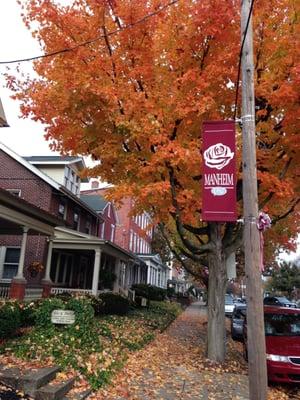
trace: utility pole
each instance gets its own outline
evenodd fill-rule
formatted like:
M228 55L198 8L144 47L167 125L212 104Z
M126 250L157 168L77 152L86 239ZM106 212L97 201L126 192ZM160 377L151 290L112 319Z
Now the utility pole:
M247 305L247 332L249 375L249 382L250 400L267 400L267 384L266 353L265 342L262 287L260 265L260 241L259 232L257 227L258 209L257 181L256 160L255 115L254 76L253 55L252 18L250 18L248 29L247 28L247 23L251 7L251 0L242 0L241 11L241 28L242 40L247 29L247 34L244 43L242 54L242 122L243 144L243 191L244 213L244 238L246 285Z

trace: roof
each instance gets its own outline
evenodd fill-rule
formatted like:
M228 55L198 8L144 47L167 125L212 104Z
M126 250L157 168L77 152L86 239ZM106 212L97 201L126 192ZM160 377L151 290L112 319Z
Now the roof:
M50 163L63 164L68 164L76 162L82 162L83 164L83 160L81 157L75 156L25 156L27 157L22 157L31 163L32 164L46 164Z
M70 156L64 155L66 156L24 156L23 158L31 164L33 165L42 166L62 166L76 164L77 169L80 171L84 170L86 167L84 160L82 157L74 156ZM81 181L86 183L89 182L89 178L82 178Z
M88 248L92 249L91 245L92 246L101 246L103 250L106 250L111 253L113 250L117 256L118 255L134 261L136 260L136 256L132 253L124 249L112 242L104 239L77 231L72 230L65 227L60 227L55 227L55 231L54 248L58 248L60 244L62 248L71 248L68 245L77 249L84 248L88 249Z
M21 223L23 224L27 217L32 218L27 221L38 221L49 226L55 227L56 226L62 226L66 223L60 219L48 212L30 203L25 200L10 193L6 190L0 188L0 215L2 211L6 210L4 215L0 218L1 221L0 226L0 233L9 234L9 231L12 227L11 223L15 222L15 224ZM14 214L9 215L11 212L8 210L14 210L15 216L22 215L22 222L16 220L12 220L11 217ZM11 234L16 234L16 232L11 232Z
M27 160L16 153L8 147L1 142L0 143L0 150L4 151L5 153L22 165L29 170L34 174L54 188L58 190L60 189L60 185L54 180L27 161Z
M0 100L0 127L7 127L9 126L7 122L6 118L2 104L1 99Z
M97 212L99 212L103 211L108 203L102 196L98 195L87 195L81 194L80 197L81 200L85 203L92 209Z

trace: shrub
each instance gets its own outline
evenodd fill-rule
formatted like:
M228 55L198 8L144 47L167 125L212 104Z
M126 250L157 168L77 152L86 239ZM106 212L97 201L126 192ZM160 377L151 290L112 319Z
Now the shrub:
M35 324L36 316L36 311L40 303L39 301L35 301L37 302L33 302L27 303L29 302L20 303L19 306L20 312L21 326L23 327L32 326Z
M132 285L132 290L134 290L136 295L137 296L145 297L146 298L150 300L158 301L162 301L165 299L167 294L167 290L148 284L136 284Z
M107 293L102 293L96 298L92 300L92 304L94 308L96 315L101 315L106 314L110 315L113 314L120 315L124 315L128 313L130 304L128 299L118 294L110 292L105 292Z
M84 298L72 298L72 297L67 300L64 300L60 298L49 298L44 300L39 307L36 312L36 323L37 327L42 328L53 327L51 320L51 315L53 310L60 309L70 310L74 311L75 315L75 323L72 325L82 326L86 326L92 323L94 316L94 310L91 304L91 300Z
M20 309L18 303L14 302L8 302L1 305L0 310L0 339L4 339L16 333L17 329L21 328L21 324Z

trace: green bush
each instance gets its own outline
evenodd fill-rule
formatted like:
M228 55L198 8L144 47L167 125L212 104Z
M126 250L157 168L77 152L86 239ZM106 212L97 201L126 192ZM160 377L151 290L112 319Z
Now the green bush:
M132 290L134 290L137 297L138 296L139 296L147 298L147 299L157 301L161 301L165 300L167 294L167 290L148 284L136 284L132 285Z
M37 301L28 303L29 302L25 302L19 303L20 312L21 324L22 327L26 327L35 325L36 317L36 312L38 308L41 303L41 299Z
M92 304L94 308L96 315L113 315L111 314L120 315L124 315L128 313L130 305L129 300L125 297L121 296L121 295L110 292L102 293L97 297L92 300Z
M74 325L81 327L82 325L87 326L93 322L94 316L94 310L91 303L91 300L86 298L71 298L64 300L60 298L50 298L43 300L36 312L36 325L40 328L53 327L53 323L51 321L51 315L53 310L60 309L70 310L74 311L75 315L75 321Z
M0 306L0 339L4 339L9 337L10 336L15 334L17 330L21 327L21 320L19 304L16 302L6 302Z

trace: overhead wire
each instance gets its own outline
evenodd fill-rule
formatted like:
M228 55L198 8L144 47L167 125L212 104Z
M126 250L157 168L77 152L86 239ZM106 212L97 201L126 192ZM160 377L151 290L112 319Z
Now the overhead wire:
M17 63L32 61L39 59L50 57L69 52L73 51L80 47L86 46L102 39L116 34L128 29L130 29L137 25L158 14L177 3L180 0L173 0L161 7L157 10L150 13L146 15L140 19L132 23L128 24L123 27L110 32L108 32L104 35L100 35L95 38L88 40L68 48L62 49L44 54L36 56L26 58L10 60L6 61L0 61L0 65L6 65L10 64Z
M180 0L173 0L161 7L157 10L144 16L144 17L138 20L123 27L110 32L107 32L106 35L100 35L97 37L68 48L62 49L44 54L37 56L30 57L21 59L17 59L4 61L0 61L0 65L7 65L17 63L32 61L39 59L50 57L69 52L73 51L80 47L86 46L102 39L119 33L127 29L130 29L137 25L154 16L158 14L176 3ZM233 119L236 120L237 110L238 105L239 85L241 70L241 65L243 49L249 26L250 21L253 11L254 4L254 0L252 0L251 3L249 13L247 20L239 55L238 72L236 82L235 84L236 90Z
M239 59L238 70L237 79L235 84L236 88L236 92L234 110L233 118L234 122L236 120L237 108L238 99L239 91L239 85L241 69L241 65L242 59L243 49L247 34L251 18L253 11L254 4L254 0L252 0L246 24L242 42L239 54Z

